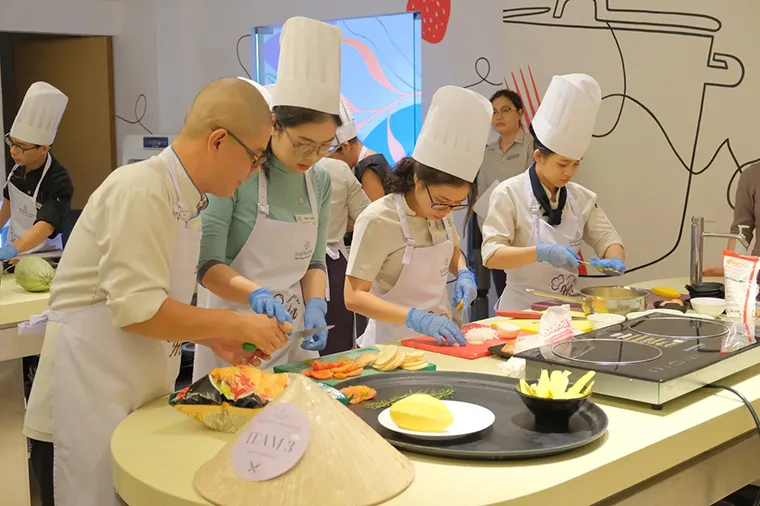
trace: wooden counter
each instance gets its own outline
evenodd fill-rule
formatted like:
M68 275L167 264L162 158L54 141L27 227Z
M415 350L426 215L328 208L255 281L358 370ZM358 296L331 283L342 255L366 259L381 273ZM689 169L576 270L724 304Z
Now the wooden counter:
M732 394L703 389L669 403L659 412L644 405L596 396L595 400L606 412L610 421L608 434L601 441L574 452L544 459L490 463L450 460L407 454L415 464L416 476L411 488L385 504L398 506L430 504L452 506L507 505L514 506L543 505L588 506L594 504L639 505L682 504L692 506L709 505L760 476L760 443L752 419L744 405ZM119 493L130 506L188 506L209 505L193 490L192 479L197 469L216 454L233 436L214 432L169 407L163 398L133 413L117 429L112 440L115 484ZM427 352L426 359L438 364L438 369L499 374L500 358L490 357L470 361ZM736 388L760 407L760 366L721 381ZM652 282L652 286L679 285L669 280Z

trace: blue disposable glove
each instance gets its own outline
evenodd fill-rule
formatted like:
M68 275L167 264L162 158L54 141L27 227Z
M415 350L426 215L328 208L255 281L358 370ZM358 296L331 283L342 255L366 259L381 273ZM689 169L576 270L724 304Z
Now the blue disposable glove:
M556 244L539 243L536 248L536 257L538 262L546 262L557 268L576 268L579 266L580 256L575 250L567 246Z
M590 262L591 266L602 269L612 269L616 272L606 270L602 272L609 275L620 275L626 272L626 267L624 261L618 258L600 259L596 258L592 258Z
M268 288L262 287L250 294L248 298L249 303L254 312L258 314L263 314L271 318L275 317L280 324L293 322L291 314L287 311L283 305L274 298L272 293Z
M427 335L435 338L439 345L443 345L445 340L447 344L452 345L456 343L464 346L467 342L459 327L447 317L413 308L408 313L406 319L406 325L411 329L421 334Z
M461 301L463 309L468 308L471 303L477 296L477 285L474 273L468 269L461 269L458 274L455 286L455 293L452 302L452 307L455 311Z
M0 249L0 260L6 262L14 258L19 254L18 250L15 246L11 245L6 245Z
M306 330L323 327L327 326L326 320L327 306L325 299L318 297L312 297L306 303L304 315L304 329ZM321 333L305 338L301 346L303 349L313 351L321 351L326 347L328 335L328 330Z

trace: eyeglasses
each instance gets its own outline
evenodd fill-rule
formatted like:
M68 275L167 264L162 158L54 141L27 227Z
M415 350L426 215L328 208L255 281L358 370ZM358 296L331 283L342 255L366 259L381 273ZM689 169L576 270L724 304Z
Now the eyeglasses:
M284 126L278 121L278 124L285 134L296 152L296 154L302 157L308 157L315 153L320 157L324 157L334 152L339 146L336 141L336 139L333 139L333 143L328 146L318 146L308 145L294 141Z
M515 109L511 107L506 107L499 110L494 110L493 113L494 116L500 115L503 116L513 111Z
M40 145L35 145L32 147L28 147L26 148L15 142L10 138L10 133L6 133L4 137L5 142L8 147L12 149L15 148L23 153L24 152L40 148Z
M266 151L259 155L254 152L244 143L235 135L228 129L224 129L235 141L243 147L251 159L251 167L256 168L260 167L267 159L268 155Z
M453 205L442 203L438 203L434 201L431 193L428 186L426 184L426 189L430 199L431 203L431 208L435 210L442 211L452 210L453 211L465 209L469 207L468 201L462 204Z

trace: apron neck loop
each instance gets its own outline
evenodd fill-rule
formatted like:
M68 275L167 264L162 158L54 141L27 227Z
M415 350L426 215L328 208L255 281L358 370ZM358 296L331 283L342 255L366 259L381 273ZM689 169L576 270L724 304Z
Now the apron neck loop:
M269 216L269 209L267 197L267 181L266 176L263 170L260 170L258 174L259 178L258 187L258 203L257 207L259 215Z
M406 243L403 259L403 264L408 265L411 260L412 252L415 246L415 242L410 230L404 204L404 195L399 193L395 193L394 198L395 204Z

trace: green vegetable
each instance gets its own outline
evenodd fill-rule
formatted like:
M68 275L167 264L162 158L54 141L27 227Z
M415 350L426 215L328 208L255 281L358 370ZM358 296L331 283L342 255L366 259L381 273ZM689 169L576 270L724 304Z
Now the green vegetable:
M54 268L45 259L38 257L27 257L20 260L15 267L15 279L18 285L28 292L44 292L49 290L55 273Z
M400 400L415 394L426 394L441 400L446 399L453 399L456 390L452 387L447 385L445 387L437 391L431 390L409 391L405 394L391 398L387 400L364 402L364 407L370 409L383 409L389 407Z

